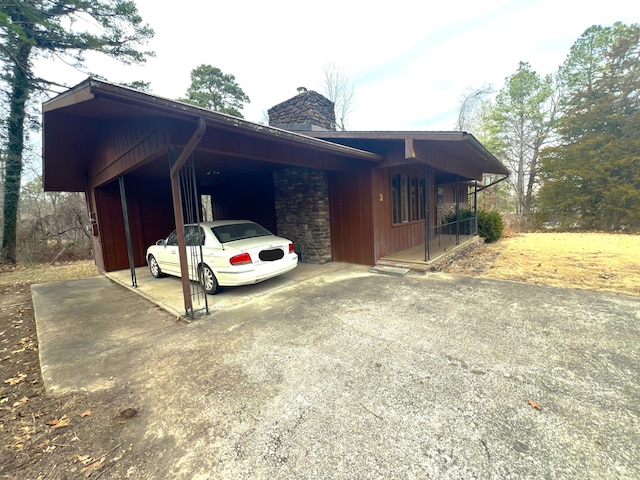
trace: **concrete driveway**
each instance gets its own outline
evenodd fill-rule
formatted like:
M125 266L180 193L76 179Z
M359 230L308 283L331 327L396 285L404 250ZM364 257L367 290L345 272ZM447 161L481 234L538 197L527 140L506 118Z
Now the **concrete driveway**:
M86 280L110 299L109 312L97 322L98 298L78 293L74 305L85 299L86 314L63 320L64 308L51 311L52 302L60 305L61 292L73 290L59 283L32 287L45 380L50 390L125 388L140 413L124 432L139 460L134 478L323 479L412 478L640 478L640 302L638 298L440 274L412 275L402 278L372 274L364 267L346 266L338 271L315 275L183 326L138 297L126 304L134 295L104 278ZM73 355L72 340L81 344L84 353L97 341L96 355ZM89 327L99 334L78 338L72 334ZM533 409L528 400L536 401L542 409Z

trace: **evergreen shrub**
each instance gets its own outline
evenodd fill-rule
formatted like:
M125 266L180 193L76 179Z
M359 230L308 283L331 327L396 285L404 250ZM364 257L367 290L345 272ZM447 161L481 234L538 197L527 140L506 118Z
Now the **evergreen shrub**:
M502 218L498 212L494 211L490 211L478 210L478 235L484 238L487 243L497 241L502 235L504 226Z

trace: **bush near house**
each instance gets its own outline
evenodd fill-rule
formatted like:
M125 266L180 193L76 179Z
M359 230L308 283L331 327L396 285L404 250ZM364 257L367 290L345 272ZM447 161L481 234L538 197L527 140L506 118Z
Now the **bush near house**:
M474 214L472 210L467 208L460 208L459 212L460 228L459 233L462 235L471 235L471 222L468 220L472 219ZM455 210L446 215L444 219L444 224L453 224L456 220L456 214Z
M478 235L484 238L488 243L496 241L502 236L504 225L501 215L495 211L478 210ZM464 221L473 218L473 211L470 209L460 209L459 214L459 219L461 223L460 233L468 236L471 225ZM452 223L456 221L456 215L454 211L445 217L445 223Z
M478 235L484 238L487 243L497 241L502 235L504 226L502 218L498 212L494 211L490 211L478 210Z

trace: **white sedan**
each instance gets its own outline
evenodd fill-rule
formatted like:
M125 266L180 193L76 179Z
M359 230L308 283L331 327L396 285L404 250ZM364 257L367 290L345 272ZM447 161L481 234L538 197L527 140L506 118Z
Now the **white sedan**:
M274 235L265 228L254 222L242 220L228 220L224 221L203 222L198 225L186 225L184 229L190 280L201 281L207 294L216 294L221 286L236 286L254 284L290 271L297 266L298 258L291 241ZM175 229L167 238L158 241L147 249L146 258L152 275L157 278L166 275L181 276L178 249L177 233Z

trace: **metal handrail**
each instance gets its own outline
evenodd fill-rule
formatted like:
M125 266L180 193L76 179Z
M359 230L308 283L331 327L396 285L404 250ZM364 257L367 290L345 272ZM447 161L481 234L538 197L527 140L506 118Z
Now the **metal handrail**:
M437 225L429 228L430 239L430 243L438 248L438 250L445 251L461 243L461 237L467 237L462 241L465 241L477 234L476 229L476 218L472 217L458 221L449 222ZM426 256L425 261L430 260L430 253L426 251Z

